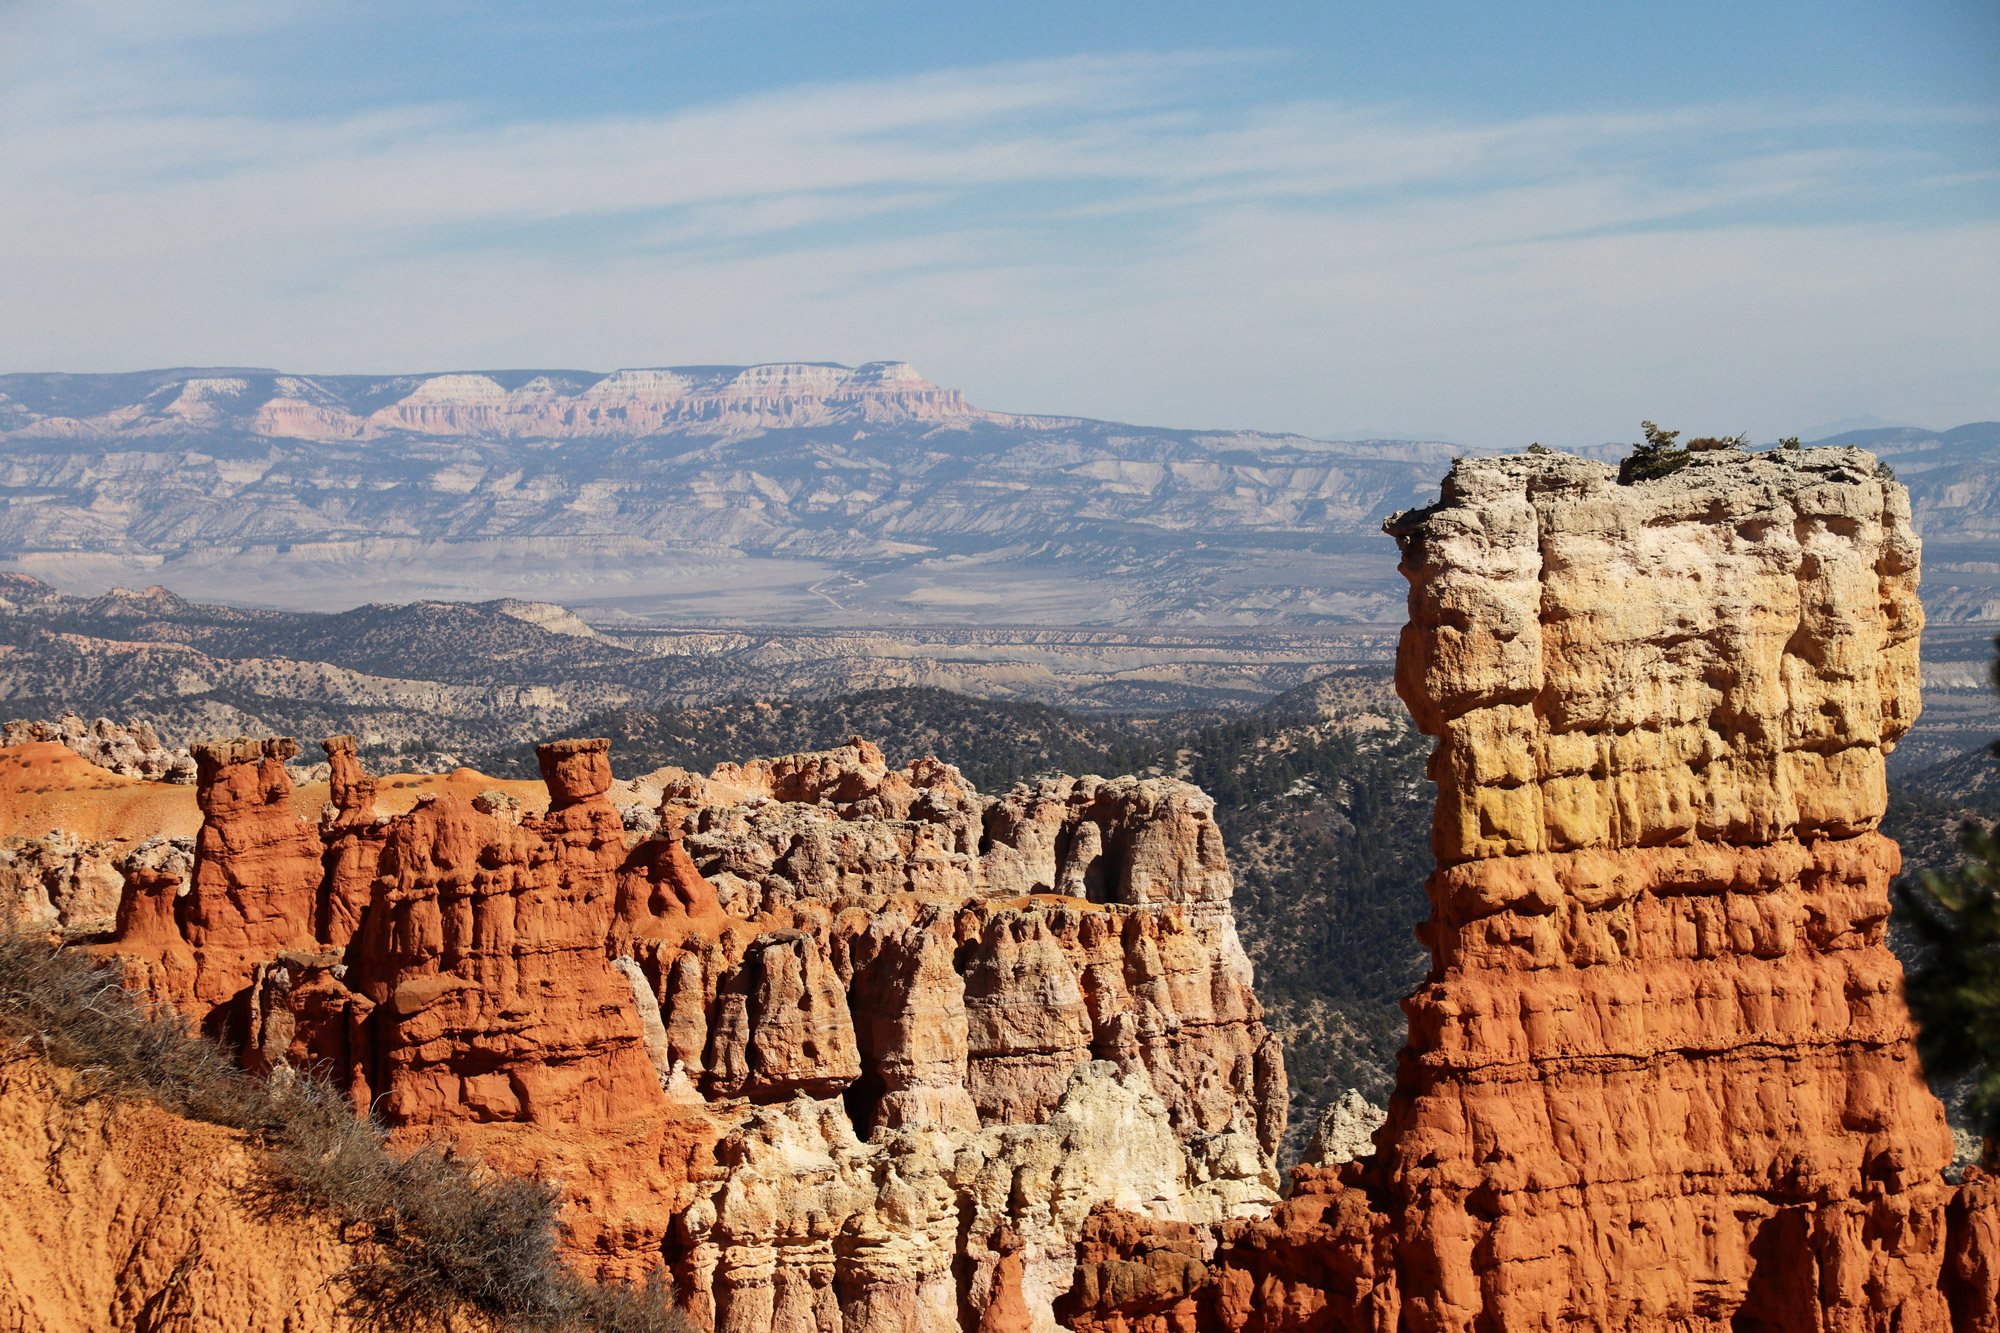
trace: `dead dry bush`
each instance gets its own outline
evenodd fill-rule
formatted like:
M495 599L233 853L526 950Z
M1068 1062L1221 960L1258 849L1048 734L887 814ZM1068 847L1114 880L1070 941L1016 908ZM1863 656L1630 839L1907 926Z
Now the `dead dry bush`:
M0 1041L76 1072L70 1095L77 1098L147 1098L182 1116L244 1131L261 1146L268 1206L333 1219L364 1257L343 1274L346 1313L363 1330L514 1329L543 1333L689 1333L663 1282L638 1291L586 1282L561 1264L556 1192L547 1184L489 1171L437 1141L403 1153L390 1148L380 1122L356 1116L345 1096L320 1076L282 1071L267 1079L242 1072L225 1046L189 1033L176 1014L133 997L113 971L79 951L51 947L46 940L0 929Z

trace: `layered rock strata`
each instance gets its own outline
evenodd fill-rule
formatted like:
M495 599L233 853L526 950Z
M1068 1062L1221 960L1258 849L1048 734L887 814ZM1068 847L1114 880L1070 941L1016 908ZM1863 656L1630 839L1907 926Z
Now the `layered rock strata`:
M1918 554L1905 493L1856 450L1715 456L1661 481L1618 487L1601 465L1556 456L1456 468L1437 507L1392 522L1413 588L1397 683L1419 726L1436 737L1430 983L1407 1002L1412 1031L1382 1170L1401 1207L1397 1254L1405 1321L1440 1330L1539 1317L1622 1326L1749 1323L1894 1328L1947 1326L1939 1281L1951 1139L1918 1067L1885 928L1898 849L1874 830L1886 807L1884 759L1918 714Z
M1918 552L1904 492L1859 451L1825 449L1762 455L1708 454L1671 478L1621 487L1605 465L1556 455L1459 463L1435 506L1391 520L1412 590L1396 681L1419 726L1439 739L1429 770L1437 785L1427 982L1404 1003L1411 1029L1376 1152L1342 1167L1306 1166L1274 1220L1241 1228L1197 1285L1154 1284L1129 1313L1240 1329L1940 1329L1991 1325L1994 1215L1990 1183L1946 1184L1952 1142L1915 1057L1898 964L1884 943L1897 847L1875 830L1886 806L1884 758L1917 715ZM1116 1265L1175 1240L1130 1222L1080 1291L1115 1289ZM1102 1300L1077 1312L1076 1327L1118 1327L1128 1307Z
M204 821L184 895L159 855L129 871L114 945L129 979L240 1044L254 1067L321 1067L405 1134L443 1133L497 1165L561 1182L578 1263L600 1276L636 1279L669 1267L690 1310L721 1329L960 1329L987 1316L1050 1330L1054 1300L1075 1278L1074 1247L1094 1207L1105 1205L1201 1230L1270 1214L1286 1094L1281 1051L1262 1021L1229 909L1230 877L1207 797L1173 780L1062 778L984 798L935 760L892 771L872 744L647 779L661 795L654 837L627 832L602 740L556 742L539 750L549 807L427 793L407 815L381 816L350 737L326 740L331 798L316 827L290 812L290 740L235 740L196 747Z

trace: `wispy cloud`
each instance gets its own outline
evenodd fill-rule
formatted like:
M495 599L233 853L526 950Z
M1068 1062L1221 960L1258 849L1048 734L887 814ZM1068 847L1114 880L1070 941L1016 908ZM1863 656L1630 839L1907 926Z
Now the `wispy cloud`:
M900 355L973 390L1011 386L998 406L1331 431L1381 422L1458 434L1594 437L1665 394L1719 407L1727 427L1776 428L1780 413L1971 411L1989 390L2000 326L2000 234L1991 217L1991 175L1939 158L1935 137L1991 113L1746 102L1466 124L1400 107L1202 98L1218 84L1253 84L1270 57L1234 51L1079 58L804 87L661 115L500 121L455 104L385 106L338 116L258 115L172 61L152 70L141 43L102 69L52 53L0 98L1 362L17 368L247 360L327 371L510 362L581 364ZM1854 362L1877 365L1876 388L1855 389Z

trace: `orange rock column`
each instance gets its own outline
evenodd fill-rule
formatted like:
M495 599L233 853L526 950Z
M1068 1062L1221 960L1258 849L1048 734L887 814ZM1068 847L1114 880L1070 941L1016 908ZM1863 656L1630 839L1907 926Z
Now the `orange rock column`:
M376 871L373 897L350 953L349 983L376 1005L370 1021L384 1115L397 1125L500 1121L601 1125L665 1106L657 1074L647 1056L630 983L612 967L605 949L618 906L619 870L626 857L621 818L604 794L611 783L605 741L560 741L539 750L553 804L545 817L514 824L452 797L425 801L387 826Z
M332 813L322 819L321 835L325 843L325 906L318 933L324 943L343 949L355 934L367 909L386 831L376 823L375 800L378 781L364 771L358 759L356 739L351 736L330 736L321 741L329 762L329 779Z
M258 964L289 948L315 950L324 849L315 830L294 812L291 802L293 787L283 763L300 752L292 738L235 739L195 745L197 800L205 819L196 839L192 887L180 909L181 931L196 957L193 994L182 1010L207 1029L239 1021L231 1008L243 998Z
M1429 770L1437 783L1429 982L1405 1002L1411 1031L1373 1183L1389 1201L1403 1329L1942 1329L1949 1133L1920 1072L1885 926L1899 851L1874 829L1886 806L1883 758L1917 715L1918 554L1905 493L1856 450L1813 450L1771 455L1708 455L1675 477L1623 487L1603 465L1558 455L1481 460L1456 465L1436 506L1391 521L1412 587L1396 682L1419 726L1439 739Z

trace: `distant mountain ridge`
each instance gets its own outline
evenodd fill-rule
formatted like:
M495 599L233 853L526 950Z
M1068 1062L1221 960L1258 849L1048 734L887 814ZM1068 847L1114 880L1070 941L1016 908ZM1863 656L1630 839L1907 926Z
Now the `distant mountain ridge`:
M187 435L210 431L300 440L371 440L393 435L563 439L591 437L634 438L674 428L713 434L851 421L1009 420L967 407L960 392L931 384L903 362L875 362L852 368L822 362L632 369L604 373L562 370L449 372L406 376L305 376L264 369L185 369L110 376L0 375L0 432L31 438L114 439Z
M1444 444L1324 441L1249 432L1199 432L983 411L896 361L854 367L801 363L610 372L512 371L389 377L297 376L264 369L180 370L116 376L0 376L0 559L69 588L164 584L192 598L323 609L374 601L512 596L636 614L753 623L876 623L1266 625L1376 620L1396 612L1402 593L1380 517L1424 499L1455 450Z
M631 369L474 371L395 376L310 376L257 368L188 368L114 375L0 375L0 564L77 591L162 584L197 600L328 610L377 601L517 598L570 605L593 617L628 615L707 623L1183 626L1219 629L1400 621L1405 590L1381 518L1429 500L1459 446L1419 441L1331 441L1247 431L1193 431L983 410L900 361ZM2000 568L1979 551L2000 529L1994 470L2000 425L1945 432L1865 431L1910 482L1937 579L1934 617L2000 619Z

